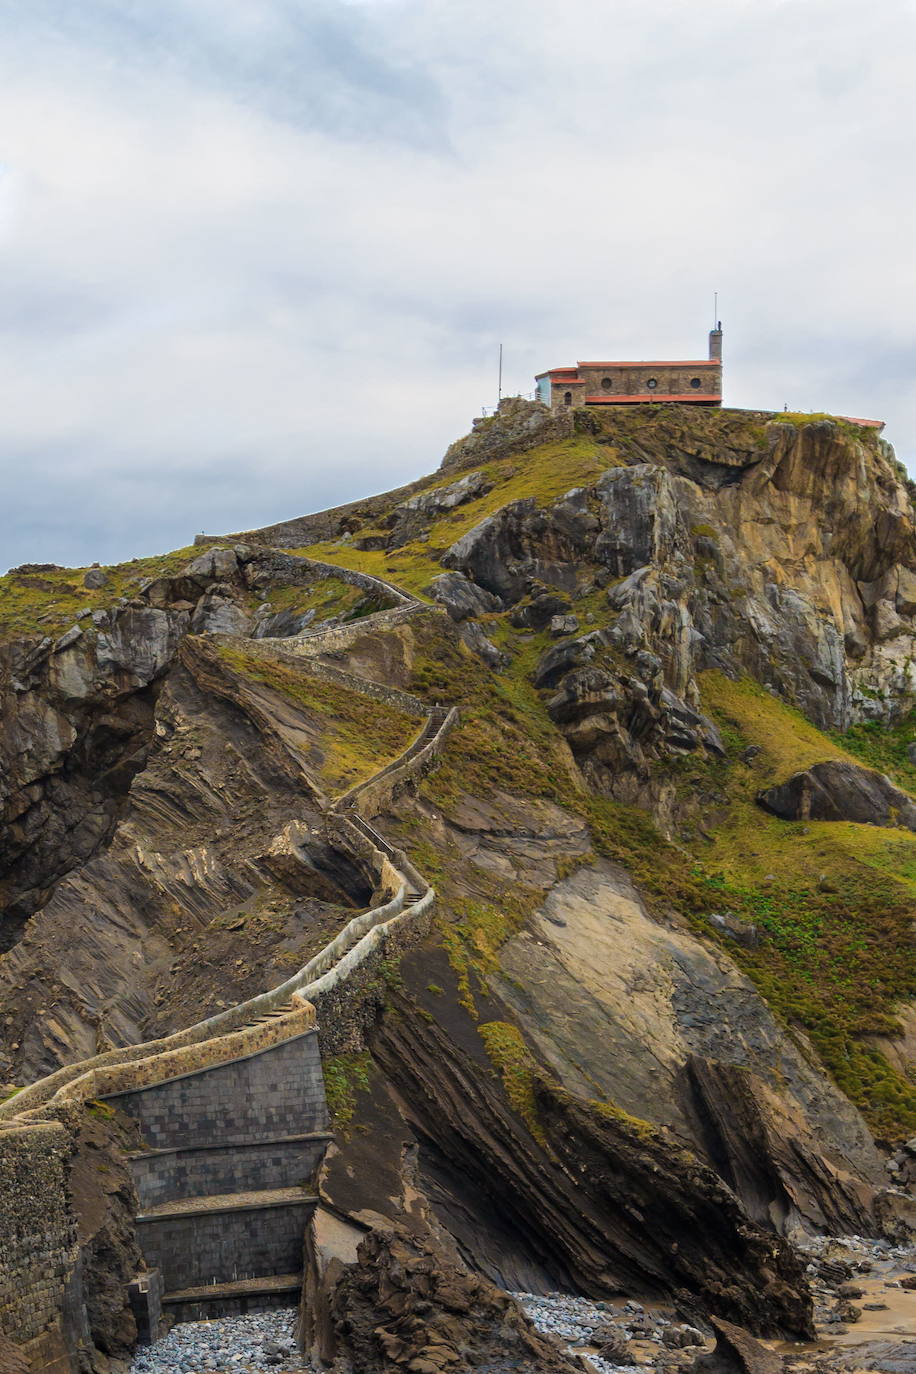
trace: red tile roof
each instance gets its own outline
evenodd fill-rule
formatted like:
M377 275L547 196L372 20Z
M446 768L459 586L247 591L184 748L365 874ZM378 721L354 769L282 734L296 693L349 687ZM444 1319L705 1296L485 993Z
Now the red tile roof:
M586 404L621 404L659 401L703 403L722 400L720 392L708 393L693 391L686 393L670 393L656 390L645 393L631 394L613 394L603 393L585 398Z
M722 367L722 361L718 359L710 360L644 360L622 361L578 361L577 368L630 368L634 367L647 368L674 367Z

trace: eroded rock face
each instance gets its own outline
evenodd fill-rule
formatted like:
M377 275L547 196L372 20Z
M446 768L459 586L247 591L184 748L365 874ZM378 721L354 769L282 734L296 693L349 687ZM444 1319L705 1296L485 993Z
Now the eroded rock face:
M801 427L774 422L762 427L757 449L731 450L725 424L719 446L703 442L672 414L629 448L628 465L611 466L590 490L575 490L543 511L529 501L515 501L484 520L450 547L442 560L511 606L541 584L572 598L610 579L611 647L627 659L646 651L659 660L665 685L694 708L697 703L696 674L709 667L750 674L791 700L821 726L844 729L851 719L893 714L916 686L913 667L916 548L909 497L892 465L892 451L826 422Z
M883 826L899 825L916 831L916 805L906 793L892 784L885 775L842 760L821 762L794 775L784 783L761 792L757 800L764 809L786 820L844 821Z
M522 1368L534 1374L573 1374L580 1366L565 1356L557 1343L535 1331L514 1299L434 1245L403 1228L371 1231L359 1246L355 1263L328 1269L329 1282L316 1293L311 1318L314 1335L308 1343L326 1364L336 1359L338 1367L353 1374L396 1374L407 1369L416 1374L444 1374L453 1370L477 1368L501 1374Z
M489 462L509 454L520 453L553 439L564 438L573 433L574 419L571 413L551 412L545 405L516 397L503 399L498 414L475 422L471 433L451 445L442 461L441 470L447 473Z
M621 1113L606 1112L562 1090L548 1075L533 1074L533 1105L542 1135L536 1140L507 1108L500 1093L435 1021L422 1019L402 999L396 999L398 1015L386 1018L372 1037L372 1050L420 1144L419 1177L463 1245L475 1252L474 1227L515 1235L515 1244L551 1266L555 1285L601 1297L620 1291L684 1301L688 1307L715 1311L758 1332L808 1334L812 1330L810 1299L801 1266L785 1242L758 1229L714 1172L679 1150L667 1135L643 1129ZM476 1207L457 1220L473 1197Z
M680 1141L714 1164L758 1222L787 1234L797 1225L868 1234L881 1229L879 1197L886 1175L865 1124L841 1092L797 1050L746 977L719 951L706 947L689 932L653 921L628 877L615 865L602 861L582 868L554 886L528 928L504 946L494 985L569 1090L589 1096L595 1089L633 1115L667 1127Z

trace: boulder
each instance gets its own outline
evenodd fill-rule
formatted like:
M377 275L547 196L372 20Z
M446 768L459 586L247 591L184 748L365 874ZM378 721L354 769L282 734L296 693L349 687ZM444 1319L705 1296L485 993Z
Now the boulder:
M443 606L452 620L458 622L471 617L498 611L502 604L498 597L477 584L460 572L452 572L435 577L427 590L439 604Z
M197 634L219 634L243 636L248 634L251 624L250 618L246 613L233 599L217 594L207 594L199 600L191 621L191 632Z
M505 656L486 635L480 625L473 621L467 621L461 627L459 633L464 644L490 668L497 669L503 666L505 662Z
M533 1374L568 1374L580 1367L553 1339L537 1332L514 1299L437 1247L399 1227L370 1231L358 1246L355 1260L347 1265L335 1260L314 1280L305 1333L306 1343L325 1366L336 1358L362 1374L393 1374L397 1370L431 1374L462 1369L523 1369ZM310 1273L320 1267L310 1259Z
M782 1374L782 1363L779 1357L743 1328L717 1317L711 1317L711 1321L716 1337L716 1345L712 1352L698 1357L692 1366L692 1374Z
M916 803L884 775L846 761L834 760L816 764L792 776L784 783L760 792L756 800L764 809L786 820L846 821L883 826L901 825L916 832Z
M91 568L86 573L83 579L83 583L86 588L92 590L98 590L104 588L109 585L110 580L106 572L100 568Z
M526 628L538 630L543 628L554 619L565 615L571 608L568 599L554 592L541 592L533 597L529 603L516 607L510 616L510 622L514 627L522 629Z
M205 583L212 580L222 580L235 576L238 570L238 559L234 549L216 548L207 551L190 562L182 571L181 576L196 579Z

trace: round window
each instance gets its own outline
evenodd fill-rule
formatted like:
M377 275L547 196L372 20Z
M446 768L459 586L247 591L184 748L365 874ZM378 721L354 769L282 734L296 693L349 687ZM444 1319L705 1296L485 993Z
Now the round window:
M692 389L696 390L700 389L701 385L701 379L696 377L695 377L690 380L690 385Z
M656 378L650 378L647 382L647 389L652 390L657 389L658 383Z
M602 391L609 392L613 389L613 380L609 377L604 377L601 382Z

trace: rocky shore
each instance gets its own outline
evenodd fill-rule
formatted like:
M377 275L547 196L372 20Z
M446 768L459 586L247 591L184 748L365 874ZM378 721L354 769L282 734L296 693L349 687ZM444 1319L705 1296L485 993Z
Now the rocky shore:
M176 1324L166 1336L153 1345L142 1348L131 1363L130 1374L201 1374L205 1371L230 1371L234 1374L303 1374L313 1367L303 1361L294 1338L296 1309L279 1309L202 1322Z

